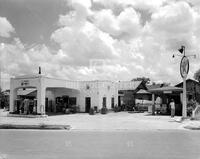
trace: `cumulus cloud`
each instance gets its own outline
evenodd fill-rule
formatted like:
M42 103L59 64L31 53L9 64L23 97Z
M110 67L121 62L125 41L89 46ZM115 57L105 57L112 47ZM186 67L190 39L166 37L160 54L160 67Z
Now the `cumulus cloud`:
M129 7L125 9L117 16L114 15L112 10L108 9L105 9L100 11L95 14L95 20L94 22L96 25L98 27L103 31L108 33L115 38L119 39L128 40L138 36L140 33L142 28L140 22L140 16L134 9Z
M115 7L119 7L119 5L123 6L124 7L131 6L138 9L148 10L153 11L160 7L161 6L167 1L165 0L133 0L135 1L131 0L125 0L127 1L121 0L94 0L95 3L100 4L105 7L108 8L116 9L115 8Z
M0 36L3 37L7 38L10 37L10 33L14 32L15 30L8 20L6 20L8 19L4 17L0 17Z
M169 48L169 49L173 49L179 47L179 45L186 45L186 47L190 47L194 44L192 44L193 40L192 38L193 34L195 21L194 19L195 13L189 5L185 2L178 2L176 3L172 3L168 5L162 7L156 12L152 14L152 20L149 25L150 25L149 31L154 34L154 36L159 42L163 42L162 44Z
M180 58L172 59L172 54L177 53L177 49L182 45L185 45L187 53L198 53L200 38L200 32L199 28L200 20L200 13L197 5L195 6L185 1L163 0L145 1L131 1L113 0L107 1L101 0L86 1L88 2L76 0L69 3L71 9L67 13L59 16L58 23L58 28L51 34L51 41L57 43L60 48L55 53L47 45L37 45L28 50L25 45L18 39L14 39L13 42L5 44L3 54L0 62L4 62L3 73L10 76L23 74L36 73L38 66L42 66L43 71L47 76L75 80L85 80L108 79L117 81L120 80L130 80L135 77L144 76L148 77L153 81L160 81L169 82L176 84L182 80L179 74L179 68ZM198 60L191 60L191 69L188 77L193 77L193 73L199 68ZM147 10L150 14L148 21L142 24L144 16L138 9L143 10Z
M84 6L79 5L78 9L76 4L74 10L70 12L70 13L66 15L60 16L59 22L62 24L60 28L53 32L51 38L60 45L61 48L66 57L69 57L66 61L67 64L75 65L79 65L79 66L83 65L85 66L89 64L89 60L92 59L102 59L115 58L117 55L112 45L112 43L115 41L107 33L103 32L97 27L94 24L87 20L88 15ZM74 16L69 16L72 15Z
M116 68L117 64L119 64L123 71L119 71L114 73L116 77L120 79L120 75L125 75L127 80L133 78L131 77L143 76L145 75L156 81L165 81L174 83L182 79L179 76L179 59L172 60L172 55L174 50L183 45L190 49L197 45L197 38L194 34L195 29L198 33L197 26L197 13L187 2L163 1L156 2L151 4L145 1L134 1L127 1L123 3L120 1L94 1L95 8L91 7L90 14L82 14L85 15L80 24L76 16L70 19L73 25L68 23L69 19L68 15L61 16L66 23L59 29L52 34L52 39L59 43L64 53L70 57L77 62L81 65L85 67L83 72L94 75L94 72L89 69L86 69L89 59L104 59L109 61L109 66L113 66ZM137 8L151 10L152 13L150 21L143 26L141 24L141 18L140 13L135 10ZM93 44L94 40L100 39L101 43L98 42L98 46ZM111 75L114 70L110 69L107 69ZM116 8L117 6L120 12L116 13ZM140 7L142 3L146 4L142 7ZM102 52L95 51L100 49L101 48ZM101 4L98 9L97 4ZM88 29L88 32L83 31ZM75 13L74 15L79 15ZM77 25L80 27L75 27Z

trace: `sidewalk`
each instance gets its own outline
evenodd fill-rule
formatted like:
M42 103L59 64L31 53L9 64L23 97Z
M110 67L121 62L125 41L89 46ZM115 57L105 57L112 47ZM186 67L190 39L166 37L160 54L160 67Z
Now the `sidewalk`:
M192 130L200 130L200 120L186 120L185 122L184 120L183 126L184 128Z
M194 126L192 127L199 125L200 128L200 121L196 121L186 120L182 122L178 122L180 121L180 117L171 118L170 116L154 116L150 115L147 113L136 113L120 112L116 113L112 112L105 115L99 114L94 115L90 115L86 113L63 115L48 116L47 118L28 118L8 117L2 114L6 113L1 111L0 116L0 124L25 125L67 125L71 127L71 130L98 130L102 131L125 130L166 130L175 129L180 130L184 129L184 127L188 128L188 126Z

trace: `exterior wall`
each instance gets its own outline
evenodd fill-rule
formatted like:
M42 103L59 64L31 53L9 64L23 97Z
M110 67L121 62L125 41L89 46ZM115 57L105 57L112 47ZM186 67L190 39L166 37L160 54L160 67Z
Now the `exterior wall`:
M90 97L91 99L91 107L97 106L98 109L101 109L103 105L103 97L106 97L106 107L109 109L111 109L111 98L114 97L115 101L115 102L113 103L118 104L118 92L116 86L114 82L106 81L82 81L84 82L80 82L80 101L81 111L85 111L85 99L86 97Z
M91 101L91 107L97 106L99 109L99 97L98 99L99 93L99 86L98 81L83 81L81 82L80 83L80 110L83 112L85 112L85 99L86 97L90 97Z
M46 77L42 77L42 78L44 81L44 87L46 88L50 87L48 88L62 88L77 89L78 91L79 87L79 83L81 82L77 81L72 81L59 79L55 79Z
M46 95L44 96L48 98L48 100L56 101L55 100L55 90L53 89L48 89L47 87L46 91Z
M99 105L101 109L103 105L103 97L106 97L106 107L109 109L113 108L110 106L112 106L111 103L111 98L114 97L114 105L117 104L118 106L118 90L115 83L113 82L107 81L109 82L100 82L99 85L100 85L99 90Z

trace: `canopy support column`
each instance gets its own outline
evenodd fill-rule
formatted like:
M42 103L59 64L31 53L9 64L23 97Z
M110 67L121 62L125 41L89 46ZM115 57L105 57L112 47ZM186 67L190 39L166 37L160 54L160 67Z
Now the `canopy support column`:
M155 115L155 94L153 92L152 97L152 115Z

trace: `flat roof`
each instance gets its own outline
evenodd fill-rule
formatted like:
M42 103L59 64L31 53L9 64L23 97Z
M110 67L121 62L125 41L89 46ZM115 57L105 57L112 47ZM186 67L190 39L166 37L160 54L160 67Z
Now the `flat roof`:
M149 90L149 91L154 93L159 92L170 91L177 92L181 92L184 90L182 88L171 86L167 86L165 87L157 88Z
M28 79L32 78L45 77L44 75L38 74L30 74L28 75L15 76L14 78L11 79Z

